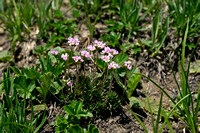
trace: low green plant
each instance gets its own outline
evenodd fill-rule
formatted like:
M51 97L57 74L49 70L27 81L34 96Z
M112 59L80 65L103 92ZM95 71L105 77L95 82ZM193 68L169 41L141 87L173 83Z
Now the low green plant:
M85 121L88 117L93 117L92 113L88 112L90 111L84 110L82 109L83 105L83 103L82 102L72 101L71 104L63 107L64 108L66 113L64 118L59 114L55 122L54 122L50 124L56 126L55 132L57 133L64 132L71 132L88 133L99 133L98 129L93 125L91 124L89 124L88 129L89 130L87 130L81 126L81 119L83 119L84 117Z
M187 22L187 25L184 36L184 39L182 43L182 52L181 59L179 63L180 67L180 85L179 84L176 77L171 65L171 63L169 62L174 78L175 81L179 92L180 97L179 95L178 101L173 100L173 98L160 86L151 79L144 75L141 75L144 77L149 80L153 83L170 99L174 105L173 107L165 118L165 120L160 129L159 132L162 132L162 130L167 122L169 117L173 113L182 120L183 120L186 125L187 125L187 129L192 132L197 133L198 131L198 113L200 109L200 94L199 90L197 90L193 92L191 92L188 79L191 59L194 53L195 49L194 48L189 61L189 62L186 69L185 68L185 53L186 41L188 33L189 25L189 19ZM197 95L196 99L197 103L195 104L193 100L193 94L196 93ZM143 127L145 130L145 126L144 125L138 117L133 113L135 117L136 117ZM174 112L175 110L176 109L177 109L178 113ZM199 42L195 45L197 46ZM157 131L156 127L155 130ZM195 106L196 104L196 108Z
M169 14L171 17L173 21L173 25L176 29L177 31L178 39L180 36L183 40L184 36L184 32L187 26L187 20L189 20L189 24L188 37L199 37L200 34L199 34L200 22L200 1L198 0L174 0L176 1L170 0L166 0L166 2L168 6L169 10L168 9Z
M150 47L152 47L149 49L154 50L153 52L151 56L152 57L158 52L164 43L166 39L168 31L169 25L169 17L166 18L164 23L164 21L163 20L163 16L162 18L163 11L161 10L159 11L158 11L153 20L152 35L152 43ZM162 23L163 23L165 24L163 26ZM157 49L155 50L153 49Z
M10 69L8 66L7 73L6 75L4 72L3 81L3 85L2 87L5 93L3 95L3 99L4 100L0 101L0 131L3 132L9 132L16 133L21 132L30 133L34 132L34 133L38 132L40 128L44 125L45 122L47 117L46 116L44 112L43 116L42 118L42 114L37 115L37 116L35 119L34 116L33 105L31 101L31 113L30 120L27 120L27 116L26 105L27 102L26 99L21 100L18 98L17 91L15 87L14 78L13 79L10 75ZM26 97L26 91L24 94L24 97Z
M22 36L21 34L23 30L23 22L21 16L21 12L20 12L22 7L21 5L15 2L15 0L12 0L8 5L7 3L8 7L8 10L5 12L0 14L2 19L2 23L3 22L5 26L5 30L7 30L11 36L12 38L12 51L14 54L15 50L15 43L18 39L20 41L22 40ZM16 12L15 14L13 13ZM13 7L14 5L14 9Z
M127 40L129 41L131 34L132 33L133 33L138 29L138 25L137 25L140 19L139 20L139 16L141 12L142 8L142 4L138 4L140 3L136 0L130 1L130 0L128 1L120 0L119 5L119 13L122 23L123 21L124 27L128 32L128 38Z
M70 0L70 2L71 6L75 7L76 11L75 9L74 14L75 17L80 17L80 15L83 21L84 21L88 28L90 32L90 36L92 37L94 36L95 26L97 22L100 18L103 13L106 12L107 8L104 8L107 1L108 0L88 0L90 1L86 0Z

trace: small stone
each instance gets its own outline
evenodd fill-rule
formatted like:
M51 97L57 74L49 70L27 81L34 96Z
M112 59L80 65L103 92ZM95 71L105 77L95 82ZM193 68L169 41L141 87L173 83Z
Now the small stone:
M3 28L0 28L0 34L4 34L5 33Z

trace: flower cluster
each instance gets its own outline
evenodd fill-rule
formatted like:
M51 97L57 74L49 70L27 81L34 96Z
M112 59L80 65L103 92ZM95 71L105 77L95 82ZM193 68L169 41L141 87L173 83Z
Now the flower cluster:
M132 69L132 67L131 62L129 61L128 61L124 63L124 66L128 67L126 68L130 70Z
M101 59L107 63L109 63L114 56L115 55L119 54L118 53L118 51L114 49L109 48L111 47L106 46L106 48L105 46L101 53L103 54L101 57ZM112 69L111 68L115 69L119 68L119 65L117 63L113 62L112 62L108 65L108 69Z
M62 53L61 58L66 61L68 57L68 54L66 53L64 54L63 55Z
M87 48L88 50L92 51L96 50L96 47L93 45L88 45Z
M106 43L102 43L104 42L102 41L95 40L94 42L94 46L96 46L98 48L103 49L105 47Z
M103 51L102 50L102 54L109 54L107 55L111 58L115 57L113 56L118 54L118 51L114 49L112 49L109 47L105 47Z
M118 51L107 46L106 45L106 44L102 42L104 41L101 41L95 40L93 45L89 45L87 46L87 50L93 51L97 49L103 49L101 53L102 54L101 59L107 63L108 63L108 69L116 69L120 67L116 62L112 61L112 58L119 53L118 52ZM91 57L90 53L88 51L84 50L83 49L80 53L81 56L73 56L72 59L76 62L80 61L81 62L85 61L82 58L82 57L89 58ZM73 45L79 45L79 40L75 38L69 37L68 40L68 42L70 46ZM133 69L132 68L131 62L129 61L128 61L124 63L124 66L129 70ZM66 61L68 58L68 54L66 53L61 55L61 58ZM56 55L58 54L58 51L53 50L52 49L51 54ZM70 80L69 85L71 82Z
M101 56L101 59L106 62L110 62L110 56L103 56L105 55Z
M81 62L85 61L79 56L73 56L75 57L71 57L73 58L75 62L81 61Z
M88 58L90 58L91 57L89 53L90 52L85 51L87 50L82 50L81 52L81 56Z
M113 69L111 68L116 69L121 67L116 63L113 61L108 65L108 69Z
M58 51L53 50L52 49L51 54L57 55L58 53Z
M80 40L79 42L79 40L75 38L69 37L68 40L69 45L71 46L75 45L79 45Z

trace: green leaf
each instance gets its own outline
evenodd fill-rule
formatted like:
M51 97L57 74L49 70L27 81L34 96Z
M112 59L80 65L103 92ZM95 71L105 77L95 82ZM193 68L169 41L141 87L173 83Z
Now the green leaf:
M64 108L66 112L70 115L76 115L73 108L69 106L65 106L62 108Z
M131 97L129 98L130 102L130 106L132 107L133 106L136 108L143 108L145 106L143 102L135 97Z
M122 52L126 52L130 47L134 47L130 44L124 43L119 47L124 51Z
M93 117L93 114L90 112L84 111L80 111L80 113L79 111L77 115L76 115L78 118L83 117Z
M7 62L5 61L10 61L10 60L13 56L12 57L8 51L3 51L1 52L0 53L0 61Z
M135 44L131 51L135 54L137 54L137 53L142 51L142 49L136 45Z
M16 77L14 81L15 84L14 85L17 91L18 92L20 97L25 98L24 96L26 96L26 99L29 99L31 97L31 93L35 88L36 87L35 82L34 80L28 79L24 76L18 76L20 77Z
M99 132L95 125L91 124L90 124L88 128L88 133L99 133Z
M152 33L153 31L152 37L153 46L155 41L155 40L157 36L159 28L159 24L160 12L158 12L155 16L153 20L153 26Z
M43 111L48 109L46 105L47 104L42 104L38 105L35 105L34 104L33 109L34 113L36 111ZM27 109L30 111L31 111L31 109Z
M39 93L43 94L43 91L41 87L36 87L36 89Z
M138 74L137 75L133 73L137 73L138 73L137 67L136 69L132 69L131 71L127 71L127 79L128 77L127 87L129 88L128 91L128 96L131 97L131 96L138 84L140 80L141 76L142 75L138 75Z
M116 70L117 74L121 77L124 77L126 75L126 71L125 68L121 67L120 68Z
M78 113L81 109L83 105L83 103L81 102L77 102L75 106L75 113L78 114Z
M97 62L98 67L102 69L103 71L105 69L106 65L106 64L100 57L99 59L98 57Z
M63 87L61 83L59 82L61 81L57 81L53 82L53 83L50 88L50 91L54 94L58 94L60 91L61 89L62 91Z
M46 47L38 46L37 46L33 52L35 54L43 54L47 49L44 48Z
M121 54L116 55L113 60L115 60L113 61L120 65L124 63L126 61L128 61L128 55L126 54L121 53Z
M190 67L189 71L190 69L190 73L200 73L200 60L196 60L196 61L191 63Z
M71 127L68 132L71 133L83 133L83 129L78 125L75 125L71 126Z
M20 74L20 71L17 67L13 66L15 67L10 67L16 74Z
M144 103L145 104L144 108L148 111L150 112L150 109L148 105L148 99L151 107L151 110L153 114L157 114L159 109L159 101L156 99L151 97L147 98L149 99L145 98Z

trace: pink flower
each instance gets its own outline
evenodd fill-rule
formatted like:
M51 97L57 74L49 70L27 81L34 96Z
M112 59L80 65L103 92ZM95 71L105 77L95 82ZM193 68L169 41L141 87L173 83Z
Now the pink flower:
M96 47L103 49L104 48L106 44L105 43L104 44L102 40L102 42L95 40L94 42Z
M62 53L61 58L66 61L68 57L68 54L66 53L64 54L63 55Z
M115 57L110 53L107 55L111 58Z
M82 50L81 52L81 56L83 56L87 58L90 58L90 56L89 52L85 51L87 50Z
M113 69L111 68L116 69L121 67L116 63L113 61L108 65L108 69Z
M79 42L79 40L74 38L74 43L75 45L79 45L80 40Z
M88 51L85 55L86 58L90 58L91 56Z
M68 42L70 46L73 45L74 45L74 39L71 37L69 37L68 40Z
M96 44L100 41L97 40L95 40L94 43Z
M109 62L110 61L110 57L108 56L101 56L101 59L106 62Z
M68 86L70 87L72 84L70 78L68 78L67 83Z
M111 51L112 50L108 47L105 47L103 51L102 50L103 55L105 53L109 54Z
M93 51L96 49L95 46L91 45L88 45L87 48L88 50Z
M128 67L126 68L130 70L132 69L132 67L131 62L129 61L128 61L124 63L124 66Z
M81 62L85 61L79 56L73 56L75 57L71 57L73 58L75 62L81 61Z
M118 51L114 49L111 49L110 52L112 55L117 55L118 53Z
M56 51L52 50L51 53L52 54L57 55L58 53L58 51Z
M79 40L75 38L69 37L68 40L68 42L70 46L75 45L79 45L80 40L79 42Z

